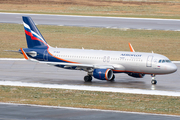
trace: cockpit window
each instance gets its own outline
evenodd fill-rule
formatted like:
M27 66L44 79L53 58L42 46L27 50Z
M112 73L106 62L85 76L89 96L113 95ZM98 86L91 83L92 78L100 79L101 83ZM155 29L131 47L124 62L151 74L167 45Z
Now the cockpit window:
M167 63L171 63L171 61L170 60L166 60Z
M169 60L159 60L159 63L171 63L171 61Z

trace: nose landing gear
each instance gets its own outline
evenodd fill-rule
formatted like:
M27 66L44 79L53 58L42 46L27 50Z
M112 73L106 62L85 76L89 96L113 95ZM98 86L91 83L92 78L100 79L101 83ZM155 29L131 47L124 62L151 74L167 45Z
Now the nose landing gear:
M153 74L151 75L152 79L151 83L154 85L158 84L157 83L157 81L155 79L155 74Z

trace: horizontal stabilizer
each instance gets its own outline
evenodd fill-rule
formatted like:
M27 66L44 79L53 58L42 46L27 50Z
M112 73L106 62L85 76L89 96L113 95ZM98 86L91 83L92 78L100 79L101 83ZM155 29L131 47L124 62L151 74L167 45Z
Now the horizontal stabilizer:
M22 48L20 48L22 53L23 54L25 59L28 60L29 60L29 58Z
M30 59L26 53L21 47L20 49L25 59L31 61L35 62L39 62L39 61L34 59ZM29 53L30 53L30 52L29 51Z
M10 50L3 50L6 52L13 52L22 53L20 51Z

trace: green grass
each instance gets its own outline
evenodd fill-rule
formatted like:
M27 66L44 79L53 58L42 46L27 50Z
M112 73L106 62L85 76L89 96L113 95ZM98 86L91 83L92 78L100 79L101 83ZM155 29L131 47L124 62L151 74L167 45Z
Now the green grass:
M16 87L4 86L0 86L0 102L18 103L25 104L47 105L54 106L76 107L85 108L99 109L112 110L126 111L141 112L152 113L161 114L180 115L180 108L179 110L180 102L180 97L155 96L151 95L128 94L118 93L104 92L82 91L76 90L54 89L39 88L25 87Z
M151 30L128 30L118 29L96 28L76 27L58 26L38 25L38 27L44 37L50 46L54 47L71 48L80 48L84 47L86 49L100 49L105 50L126 51L130 51L128 45L129 41L134 47L135 51L144 52L152 52L162 54L166 56L172 60L180 60L180 32L171 31ZM17 53L5 52L3 50L19 50L19 48L27 48L23 25L15 24L4 24L0 23L0 58L7 57L14 58L19 57L17 58L22 58L23 56Z
M63 0L57 0L53 1L47 0L32 1L30 2L26 0L22 1L15 1L7 0L6 2L1 0L0 5L0 11L3 12L33 13L38 14L53 14L70 15L101 16L122 17L127 17L154 18L175 19L180 19L180 1L178 0L140 0L142 1L136 0L102 0L98 1L90 0L84 0L83 2L80 0L69 1Z

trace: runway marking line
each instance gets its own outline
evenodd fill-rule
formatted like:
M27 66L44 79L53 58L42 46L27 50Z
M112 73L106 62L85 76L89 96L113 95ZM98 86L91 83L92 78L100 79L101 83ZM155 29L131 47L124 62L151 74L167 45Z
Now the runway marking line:
M172 117L176 117L180 118L180 116L176 115L172 115L162 114L156 114L150 113L136 112L123 111L111 110L107 110L97 109L83 108L68 107L56 106L52 106L42 105L28 104L22 104L12 103L8 103L0 102L0 104L5 105L10 105L25 106L38 107L49 108L64 109L78 110L91 111L96 111L109 112L124 113L136 114L143 115L147 115L162 116Z
M79 85L69 85L63 84L65 85L54 84L50 84L34 83L29 83L13 81L0 81L0 85L15 86L27 87L31 87L48 88L64 89L75 90L82 90L91 91L108 92L125 93L138 94L149 95L153 95L170 96L178 97L180 96L180 92L167 91L151 90L136 89L124 88L120 88L104 87L89 86Z

